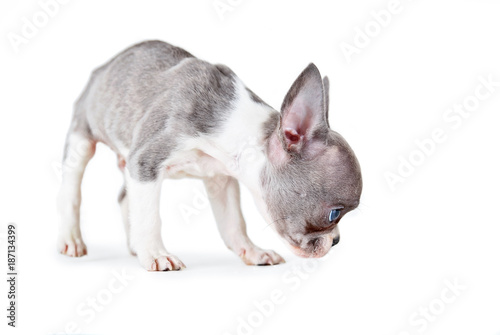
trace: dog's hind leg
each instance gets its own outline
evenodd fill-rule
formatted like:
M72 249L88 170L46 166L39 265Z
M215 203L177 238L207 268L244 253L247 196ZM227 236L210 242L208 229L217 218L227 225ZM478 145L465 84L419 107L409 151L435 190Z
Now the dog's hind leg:
M96 142L91 136L89 131L82 131L77 123L77 120L73 120L72 126L67 136L62 167L62 181L58 197L59 227L58 250L63 254L74 257L79 257L87 254L87 250L81 235L80 222L81 184L85 168L95 152Z

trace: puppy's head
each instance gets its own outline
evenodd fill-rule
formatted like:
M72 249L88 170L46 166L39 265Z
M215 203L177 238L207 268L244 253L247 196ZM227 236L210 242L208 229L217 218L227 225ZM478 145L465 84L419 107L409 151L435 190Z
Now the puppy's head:
M358 206L362 188L362 180L360 166L351 148L339 134L329 128L328 119L328 78L322 79L316 66L310 64L300 75L289 90L282 105L279 124L270 136L267 146L268 163L263 170L261 177L264 199L272 225L291 247L296 254L303 257L323 257L339 240L339 233L337 225L344 215Z

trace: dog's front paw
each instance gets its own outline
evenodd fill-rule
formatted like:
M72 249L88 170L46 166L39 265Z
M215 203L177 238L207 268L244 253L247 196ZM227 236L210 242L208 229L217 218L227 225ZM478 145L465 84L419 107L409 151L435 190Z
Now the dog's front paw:
M137 252L137 256L141 265L148 271L165 271L180 270L186 267L182 261L178 257L168 253L169 252L163 251L154 252L148 251L144 251L142 252Z
M255 247L251 248L244 248L240 249L239 254L240 258L248 265L274 265L282 263L285 263L285 261L280 255L275 252L271 250L265 250Z
M74 237L69 235L67 236L60 236L58 240L58 249L61 254L66 255L72 257L79 257L87 255L87 248L81 237Z

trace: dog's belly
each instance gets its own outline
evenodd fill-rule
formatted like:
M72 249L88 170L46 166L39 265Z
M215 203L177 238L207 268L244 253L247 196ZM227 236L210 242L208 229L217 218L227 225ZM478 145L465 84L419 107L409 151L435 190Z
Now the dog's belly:
M227 174L228 171L222 163L216 159L200 150L194 149L189 151L176 153L166 161L164 176L165 178L176 179L188 177L195 178L211 178L217 175L223 174Z

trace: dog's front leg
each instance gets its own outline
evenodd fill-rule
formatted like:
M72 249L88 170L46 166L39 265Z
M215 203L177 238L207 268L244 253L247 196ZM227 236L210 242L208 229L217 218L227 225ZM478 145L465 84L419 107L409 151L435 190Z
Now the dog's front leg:
M179 258L167 252L162 241L161 234L161 221L159 213L159 203L162 183L162 179L158 178L153 181L144 182L137 180L130 176L128 169L125 169L127 193L129 204L130 232L130 243L138 258L141 265L149 271L156 271L179 270L186 267Z
M232 177L219 175L215 177L204 180L208 195L221 237L228 248L234 252L248 265L271 265L284 263L284 259L274 251L270 250L264 250L256 246L248 237L246 231L246 225L241 212L240 203L240 191L238 181Z

